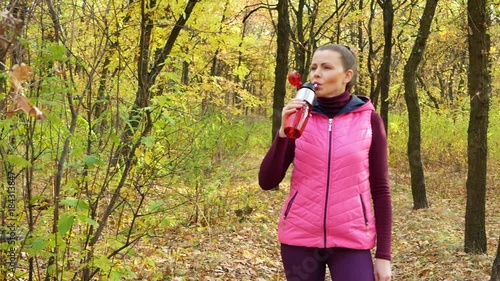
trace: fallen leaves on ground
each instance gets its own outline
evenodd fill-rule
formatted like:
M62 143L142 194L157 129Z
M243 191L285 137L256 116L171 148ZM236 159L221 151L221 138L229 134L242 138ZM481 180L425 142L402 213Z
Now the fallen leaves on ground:
M465 182L460 175L450 175L444 180L440 174L429 174L427 181L427 197L430 205L428 209L420 210L412 210L412 196L408 176L400 174L391 178L398 178L392 185L394 221L393 236L393 280L466 281L488 281L500 228L498 214L493 206L500 206L499 187L491 183L488 198L487 219L488 255L472 255L463 252L465 201ZM157 246L156 251L152 252L156 265L158 280L250 280L254 281L269 280L285 280L280 259L279 246L277 240L276 225L280 209L288 191L284 183L278 191L261 191L256 183L250 183L255 191L252 202L254 211L243 220L235 214L230 218L211 226L179 227L149 242ZM151 275L143 272L143 276ZM153 280L150 276L146 280Z

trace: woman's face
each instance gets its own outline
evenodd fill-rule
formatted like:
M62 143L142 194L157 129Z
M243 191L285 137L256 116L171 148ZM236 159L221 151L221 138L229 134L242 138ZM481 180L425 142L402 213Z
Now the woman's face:
M346 85L353 77L353 70L345 70L343 66L340 53L329 50L321 50L315 52L312 59L309 76L311 82L317 85L316 90L316 97L333 97L341 94L346 90Z

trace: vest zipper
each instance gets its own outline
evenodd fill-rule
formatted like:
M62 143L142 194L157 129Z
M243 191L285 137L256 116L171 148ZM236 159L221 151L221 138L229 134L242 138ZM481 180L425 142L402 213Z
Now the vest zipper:
M324 235L324 248L327 248L327 216L329 196L330 180L330 169L331 163L332 141L332 130L333 118L329 118L329 128L328 126L329 139L328 144L329 142L328 155L327 175L326 192L325 197L324 218L324 223L323 227Z
M295 199L298 194L298 191L296 191L294 195L292 197L288 203L285 211L283 217L283 229L287 228L286 227L286 225L287 217L290 211L292 206Z
M359 194L360 199L362 208L363 214L366 230L366 235L369 236L369 224L366 212L366 207L363 201L362 196L363 195Z
M298 193L298 191L296 191L292 198L290 200L287 205L287 207L284 214L284 219L286 220L287 217L294 201Z

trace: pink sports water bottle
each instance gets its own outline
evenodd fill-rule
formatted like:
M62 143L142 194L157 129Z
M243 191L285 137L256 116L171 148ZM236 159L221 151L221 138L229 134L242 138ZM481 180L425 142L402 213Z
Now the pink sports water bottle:
M301 85L296 94L296 98L304 100L307 103L302 107L297 109L297 111L289 116L286 121L284 131L287 136L292 139L298 139L302 134L309 118L315 96L315 85L311 83L307 82Z

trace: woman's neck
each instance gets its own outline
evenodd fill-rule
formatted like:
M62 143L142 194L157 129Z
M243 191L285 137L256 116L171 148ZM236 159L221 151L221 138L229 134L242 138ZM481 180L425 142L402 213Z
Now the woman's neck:
M333 118L349 101L351 96L349 92L347 91L346 91L340 95L332 97L317 97L316 99L323 111L329 118Z

